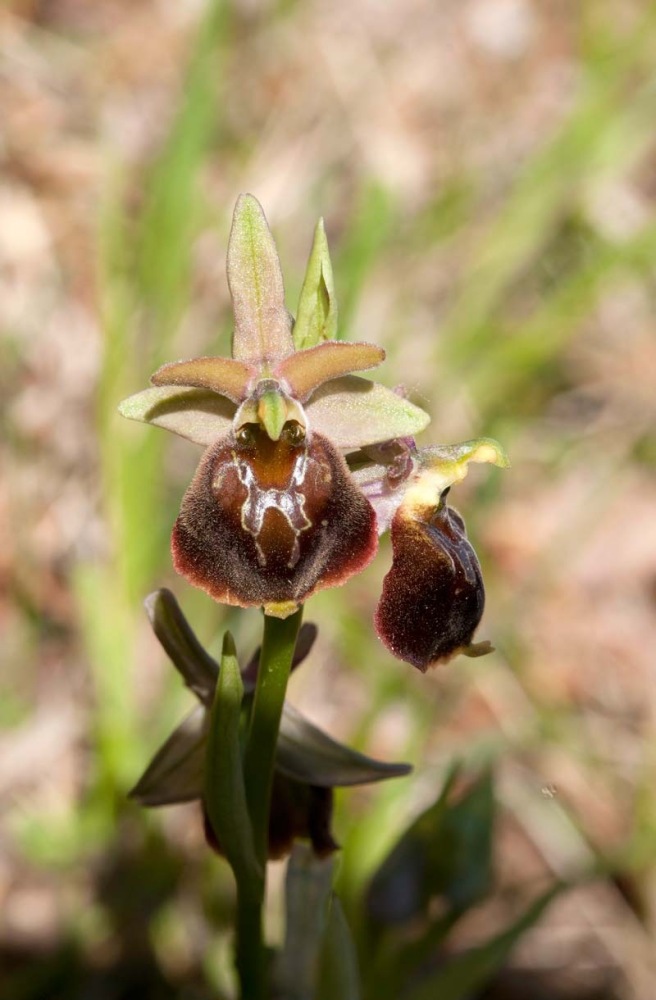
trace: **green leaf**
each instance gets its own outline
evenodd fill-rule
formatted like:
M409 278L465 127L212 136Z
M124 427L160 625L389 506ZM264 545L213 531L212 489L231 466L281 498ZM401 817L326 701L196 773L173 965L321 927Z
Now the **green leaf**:
M277 958L275 969L275 977L279 992L287 1000L315 1000L315 990L320 950L326 922L326 906L330 895L334 864L332 859L318 859L308 846L296 843L292 852L288 866L285 884L286 928L285 943ZM338 992L333 998L341 998Z
M165 386L146 389L127 398L118 406L119 413L129 419L149 423L163 428L206 447L227 434L231 427L236 410L235 404L217 393L203 389Z
M276 754L276 768L288 777L301 782L322 787L349 786L373 782L393 777L407 775L412 769L409 764L381 762L366 756L334 740L308 721L289 702L284 703Z
M385 351L376 345L362 342L348 343L341 341L332 341L323 343L291 355L278 364L274 370L275 376L285 380L294 398L304 403L319 386L326 382L355 371L370 369L382 363L385 357Z
M323 219L319 219L315 230L314 239L298 304L297 317L293 329L293 337L296 350L300 351L336 337L337 333L338 312L334 286L333 273Z
M491 773L485 772L471 787L451 803L449 795L455 775L449 779L438 800L415 821L397 843L372 879L367 896L367 909L374 925L405 923L427 914L432 900L442 898L453 912L463 912L484 896L491 882L492 840L495 807Z
M227 271L234 312L233 357L239 360L259 363L274 360L292 353L291 319L285 307L283 279L276 247L260 204L252 195L245 194L239 197L235 208L227 255Z
M211 713L206 756L205 779L205 803L211 824L238 881L258 883L264 876L256 855L252 826L247 808L239 731L243 687L233 639L229 632L225 634L216 694Z
M189 625L174 595L165 587L149 595L143 603L155 634L171 660L182 676L186 684L207 707L211 706L219 673L219 665L206 651Z
M305 407L308 420L312 428L327 435L337 447L353 449L400 437L413 436L424 430L430 421L429 415L397 393L379 384L357 376L349 375L328 381L315 392Z
M486 984L507 959L512 949L519 940L542 916L545 910L567 885L559 883L534 902L518 920L499 935L481 946L457 956L435 974L424 979L421 984L406 994L407 1000L467 1000Z
M359 1000L361 995L356 951L354 942L340 902L337 896L332 893L328 903L328 910L319 959L317 986L314 1000Z

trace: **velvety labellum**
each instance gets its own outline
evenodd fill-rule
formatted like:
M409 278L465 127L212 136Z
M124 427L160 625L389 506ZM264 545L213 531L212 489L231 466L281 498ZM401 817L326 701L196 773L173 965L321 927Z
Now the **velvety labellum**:
M209 447L187 492L171 538L175 568L219 602L246 607L304 601L314 590L340 584L365 567L376 552L377 538L375 512L352 480L342 456L324 436L315 433L309 441L297 423L289 422L276 442L257 424L248 425Z
M393 654L424 671L432 664L468 649L484 610L484 589L480 567L475 552L467 539L464 523L459 514L443 502L431 515L430 509L408 511L402 505L394 516L391 531L393 554L392 566L384 581L382 595L376 612L375 623L380 638Z

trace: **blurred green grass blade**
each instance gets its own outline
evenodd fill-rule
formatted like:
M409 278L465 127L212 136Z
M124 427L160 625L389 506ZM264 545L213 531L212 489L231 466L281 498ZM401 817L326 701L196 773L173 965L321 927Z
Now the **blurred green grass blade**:
M350 330L353 314L366 278L375 265L393 228L395 212L391 194L379 184L371 183L362 190L359 203L353 215L351 225L345 237L339 254L335 260L335 286L338 291L340 303L340 321L337 338L362 339L355 330L350 337Z
M593 246L582 264L563 278L530 318L514 329L499 330L475 360L467 376L468 387L483 414L493 415L496 410L504 407L505 400L523 398L522 388L539 379L541 371L561 355L564 348L601 297L616 284L638 273L649 271L656 256L656 225L650 224L636 236L624 242L611 244L599 241Z
M152 353L153 368L166 360L165 349L170 331L174 328L187 301L190 260L193 238L198 227L201 198L198 186L198 174L212 140L217 136L221 106L220 93L228 32L230 5L224 0L212 0L200 27L187 72L182 104L165 146L153 169L148 187L147 199L139 223L137 239L137 283L144 299L153 311L153 320L161 326L154 336L161 336L161 342L153 344Z
M353 939L338 897L333 892L328 902L328 909L321 947L317 977L317 985L314 1000L360 1000L361 993L360 989L357 956Z
M124 794L131 785L143 751L137 727L132 685L126 683L126 667L133 662L135 643L135 618L121 591L115 587L113 576L99 568L79 566L74 581L76 599L81 611L82 634L88 654L95 690L95 708L92 735L97 751L96 773L97 789L107 804L114 802L115 793Z
M145 385L152 370L168 357L172 335L189 300L189 272L193 239L200 222L199 172L217 129L217 93L221 80L221 51L226 32L226 3L212 2L198 32L189 67L182 105L174 122L167 142L151 170L146 202L136 223L129 223L125 207L127 179L120 178L110 187L101 222L100 290L105 334L105 349L98 398L98 420L105 490L119 563L117 580L134 601L151 588L155 574L168 560L168 519L152 517L155 511L162 511L164 435L125 427L116 414L116 406L128 393Z
M536 924L550 904L567 886L559 883L548 891L529 907L513 925L484 945L457 956L435 974L423 980L421 984L405 994L407 1000L467 1000L488 983L492 977L504 964L512 949L525 933Z
M487 770L454 799L450 794L454 776L447 783L436 801L415 820L397 842L372 879L367 896L367 908L372 925L377 929L389 924L406 924L426 915L433 900L440 897L454 912L464 912L484 896L491 883L492 845L495 810L492 775Z
M620 174L630 167L651 143L652 125L656 111L656 79L651 62L654 17L652 12L630 42L625 42L614 59L609 61L606 74L593 76L571 116L554 140L537 154L524 170L509 199L477 243L467 269L467 283L455 302L440 339L448 361L454 365L465 366L489 336L489 319L500 306L509 289L527 265L534 260L561 220L564 211L572 206L589 183Z

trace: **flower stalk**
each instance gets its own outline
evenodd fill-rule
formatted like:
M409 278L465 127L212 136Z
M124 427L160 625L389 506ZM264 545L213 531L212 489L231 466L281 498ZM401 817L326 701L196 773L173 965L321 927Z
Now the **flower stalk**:
M264 614L264 633L255 693L250 719L244 757L244 775L247 803L253 829L256 855L260 864L265 865L267 857L270 804L276 748L287 684L302 617L302 606L298 611L284 619Z
M233 640L229 633L225 636L218 682L210 717L206 755L204 801L210 823L235 876L237 886L236 965L243 999L262 1000L267 996L267 960L263 931L263 911L266 889L266 868L269 840L269 819L274 766L284 699L302 616L300 610L284 619L264 615L264 636L243 759L240 738L240 719L244 689Z

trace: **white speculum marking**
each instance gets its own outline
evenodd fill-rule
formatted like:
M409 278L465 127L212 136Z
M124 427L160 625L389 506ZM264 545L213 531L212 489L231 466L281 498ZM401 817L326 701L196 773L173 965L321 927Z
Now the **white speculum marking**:
M259 542L258 537L262 529L266 512L272 508L279 511L285 518L295 536L288 565L291 570L296 564L300 556L299 534L313 525L305 513L305 497L300 488L304 482L308 465L308 454L305 450L295 460L288 485L283 489L263 489L256 480L253 470L247 460L242 459L233 451L233 458L240 480L247 490L247 496L241 508L241 524L245 531L252 535L255 541L258 562L262 567L266 566L266 557Z

